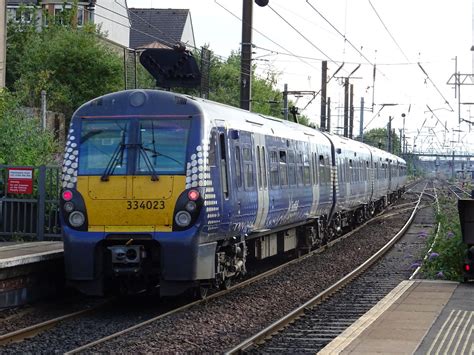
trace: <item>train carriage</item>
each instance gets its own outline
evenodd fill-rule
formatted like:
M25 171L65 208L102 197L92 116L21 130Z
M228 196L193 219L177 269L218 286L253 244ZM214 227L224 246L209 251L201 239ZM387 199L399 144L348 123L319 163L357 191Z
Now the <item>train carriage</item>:
M262 259L283 253L308 250L325 242L344 227L358 223L369 217L369 207L389 194L390 175L398 192L405 183L387 171L388 160L404 162L391 155L351 140L341 138L290 122L257 114L196 98L167 92L147 90L130 90L106 95L87 103L77 110L72 119L63 164L61 211L65 248L66 275L69 283L87 294L103 294L109 290L123 289L132 292L159 285L161 295L177 294L189 289L204 290L211 286L226 286L231 279L246 272L248 259Z

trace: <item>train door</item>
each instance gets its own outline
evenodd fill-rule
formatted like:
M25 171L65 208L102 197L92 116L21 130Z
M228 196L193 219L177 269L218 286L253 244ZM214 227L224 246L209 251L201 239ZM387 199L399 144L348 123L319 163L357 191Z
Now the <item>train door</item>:
M260 229L264 228L266 219L267 219L269 208L269 193L268 186L267 165L267 161L266 157L267 155L265 143L265 136L257 133L258 134L254 134L254 148L256 164L257 189L258 199L257 214L254 227L256 229Z

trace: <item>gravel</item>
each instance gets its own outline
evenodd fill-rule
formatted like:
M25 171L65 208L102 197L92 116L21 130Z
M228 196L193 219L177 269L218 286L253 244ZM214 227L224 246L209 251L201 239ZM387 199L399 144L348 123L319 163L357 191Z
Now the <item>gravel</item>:
M338 280L358 265L362 263L390 239L399 229L409 216L410 211L406 211L387 219L375 221L341 242L319 254L303 259L264 279L223 296L154 322L103 345L88 350L87 352L139 353L174 352L221 352L232 347L270 324L305 302ZM162 313L182 304L183 300L164 302L150 296L137 296L115 303L92 315L65 322L58 326L17 344L11 344L0 348L1 353L33 352L38 353L62 353L123 329ZM414 195L407 195L406 199L402 199L397 203L402 204L414 200Z
M134 331L122 339L116 339L106 344L90 349L94 352L143 353L168 352L221 352L234 346L243 340L259 331L305 302L338 280L358 265L362 263L390 239L407 219L410 213L404 213L370 225L324 252L291 265L259 282L237 290L221 298L210 300L206 304L196 306L189 310L157 321L147 326Z

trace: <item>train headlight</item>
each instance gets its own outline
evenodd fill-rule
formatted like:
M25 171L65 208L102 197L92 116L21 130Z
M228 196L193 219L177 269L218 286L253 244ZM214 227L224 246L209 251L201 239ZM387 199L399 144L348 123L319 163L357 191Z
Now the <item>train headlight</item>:
M85 221L85 217L83 213L78 211L74 211L76 212L72 212L69 216L69 221L70 225L77 228L83 225Z
M73 211L74 209L74 204L72 202L69 201L63 204L65 205L63 207L65 211L69 213Z
M187 211L191 213L195 211L197 207L196 203L194 201L190 201L186 203L185 208Z
M188 227L191 222L191 218L192 220L190 213L186 211L180 211L176 214L175 219L175 221L178 226L181 227Z

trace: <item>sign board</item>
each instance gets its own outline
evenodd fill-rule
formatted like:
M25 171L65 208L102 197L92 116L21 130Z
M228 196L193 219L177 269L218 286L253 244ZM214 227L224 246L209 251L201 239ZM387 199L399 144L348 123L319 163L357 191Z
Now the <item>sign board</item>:
M8 168L8 184L7 193L16 194L33 194L33 168Z

